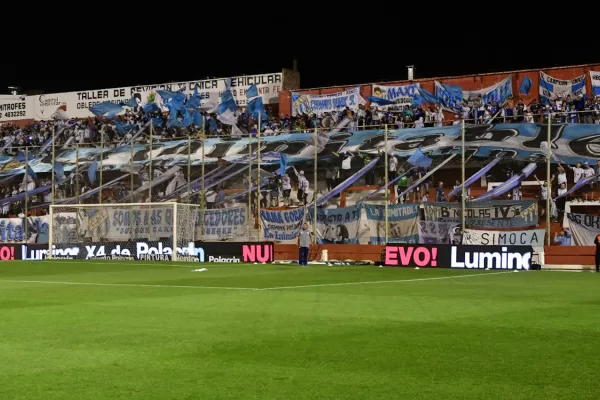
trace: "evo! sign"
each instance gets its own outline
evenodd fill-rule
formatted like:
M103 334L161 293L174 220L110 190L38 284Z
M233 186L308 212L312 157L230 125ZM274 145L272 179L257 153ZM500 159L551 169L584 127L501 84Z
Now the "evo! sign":
M518 270L529 270L531 266L531 259L533 251L531 246L460 246L438 245L387 245L385 251L385 266L391 266L429 268L483 269Z

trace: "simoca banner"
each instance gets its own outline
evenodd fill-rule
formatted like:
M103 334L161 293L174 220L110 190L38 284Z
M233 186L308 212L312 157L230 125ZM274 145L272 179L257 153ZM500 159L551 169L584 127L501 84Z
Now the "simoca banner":
M412 106L414 98L418 93L420 84L413 84L411 85L394 86L384 85L373 85L372 88L373 96L392 101L398 106L403 107L407 105ZM385 108L390 106L384 106L379 108Z
M419 243L419 204L400 204L394 205L388 207L388 230L387 243ZM386 221L385 214L385 206L367 204L365 207L370 237L370 244L386 244L386 232L385 225Z
M385 251L385 265L389 266L431 268L479 269L502 270L529 270L531 266L531 260L533 251L531 246L468 246L462 245L458 246L442 245L387 245Z
M27 117L23 116L14 119L34 118L40 120L52 119L58 109L62 109L69 118L85 118L94 116L88 109L99 103L107 101L118 103L134 98L140 107L152 102L162 106L163 102L156 90L182 91L189 97L194 94L196 87L202 100L201 107L209 102L216 104L220 102L220 96L226 89L227 80L231 78L231 91L238 105L243 106L247 104L247 91L252 85L256 85L265 104L275 104L279 102L278 93L283 90L283 73L278 73L242 76L227 78L136 86L49 94L30 96L26 97L31 104L31 114ZM162 111L168 111L164 106Z
M569 221L569 226L572 236L571 244L577 246L595 246L594 241L600 234L600 216L574 213L567 213L567 217Z
M362 211L362 206L359 204L350 207L331 209L319 208L317 211L317 230L318 240L323 244L359 244L359 234ZM312 222L312 215L309 211L308 216Z
M538 221L537 202L532 200L525 200L523 201L493 201L484 204L474 203L467 203L465 221L466 226L470 228L485 229L510 228L521 228L535 226ZM433 203L424 205L424 211L425 221L444 222L459 224L461 223L461 204L455 203Z
M462 245L500 245L544 247L545 229L538 229L515 231L495 231L481 230L465 229Z
M303 207L290 210L271 210L261 209L260 212L261 224L263 232L263 236L266 240L278 242L294 242L298 237L303 225L306 221L306 208Z
M310 114L314 113L318 114L322 114L326 112L330 113L334 111L343 111L347 107L353 110L357 110L359 105L366 103L360 94L360 86L355 88L341 92L324 95L318 95L304 94L296 92L292 92L291 98L292 104L292 115Z
M29 96L19 95L0 95L0 122L5 122L19 120L34 119L33 98Z

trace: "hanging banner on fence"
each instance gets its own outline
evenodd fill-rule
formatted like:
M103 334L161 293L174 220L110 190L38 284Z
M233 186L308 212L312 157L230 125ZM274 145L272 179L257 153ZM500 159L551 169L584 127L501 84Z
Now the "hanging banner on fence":
M33 104L33 97L21 95L0 95L0 122L30 119L34 119Z
M279 242L291 241L295 241L298 237L303 225L306 221L306 209L303 207L291 210L269 210L261 209L260 214L263 230L263 236L265 240L271 240Z
M465 144L476 157L493 157L501 150L507 157L528 162L543 162L546 156L540 149L540 143L547 140L548 126L539 124L510 124L482 125L465 126ZM388 132L388 147L397 157L408 158L419 147L428 157L437 156L447 157L449 153L459 151L461 127L457 125L447 127L393 130ZM598 146L593 145L600 135L600 124L564 124L552 126L553 154L567 164L587 161L594 164L600 157ZM280 165L280 153L287 155L290 165L305 162L314 163L314 134L290 134L261 137L261 165ZM331 132L327 144L319 144L318 153L322 155L347 152L377 155L379 150L385 146L385 139L379 130L349 132ZM233 141L229 138L210 138L205 141L205 164L217 163L219 156L229 162L243 161L248 155L248 137ZM152 152L152 161L156 163L182 166L187 165L188 140L154 142ZM56 161L61 163L66 173L76 170L77 162L91 162L100 156L100 148L87 148L56 150ZM129 144L103 151L103 169L108 170L129 169L132 149ZM22 163L13 156L0 156L1 176L23 173ZM137 143L133 145L133 158L138 166L149 161L149 146ZM200 166L202 162L202 146L200 140L192 140L190 159L192 166ZM43 158L32 160L31 167L35 173L52 171L52 163Z
M476 100L480 95L484 104L495 102L502 104L513 94L512 89L512 75L509 76L496 84L480 90L466 91L459 86L445 84L435 81L435 94L445 109L452 112L459 112L462 108L463 100L471 101Z
M419 221L419 243L424 244L452 244L452 240L455 236L456 230L459 228L460 224L448 222Z
M554 78L547 74L540 71L540 85L539 90L540 102L547 105L550 104L550 101L569 96L575 97L580 95L585 96L586 94L585 79L586 78L585 74L571 80L563 80Z
M108 239L116 241L124 241L132 239L142 239L168 237L172 236L173 232L173 208L168 206L143 209L137 208L133 209L128 207L118 208L100 208L93 210L77 213L78 226L86 230L79 232L79 234L85 237L92 238L93 241L98 241L102 239ZM193 238L194 234L190 233L190 238Z
M388 225L389 223L387 243L419 243L419 204L400 204L396 205L388 206ZM386 244L385 217L385 206L368 204L363 207L365 207L370 235L370 244Z
M594 71L589 71L591 80L592 87L592 91L594 96L600 96L600 72Z
M330 113L334 111L343 111L347 107L353 110L357 110L359 105L366 103L360 94L360 87L356 87L342 92L324 95L318 95L304 94L297 92L292 92L291 98L292 104L292 115L310 114L314 113L318 114L322 114L326 112Z
M414 98L417 95L420 84L413 84L411 85L396 86L382 85L373 85L372 90L373 96L394 102L396 106L404 107L405 105L412 106ZM384 109L388 107L395 107L393 106L382 106L378 108Z
M571 244L577 246L595 246L594 242L596 237L600 236L600 216L584 214L571 213L567 213L567 217L569 221L569 226L572 236Z
M25 233L23 225L23 218L0 218L0 243L23 242Z
M522 228L536 225L538 221L537 202L532 200L524 201L495 201L483 204L467 203L465 223L467 227L481 229L512 228ZM424 205L424 209L425 221L444 222L459 224L461 223L461 204L455 203L433 203Z
M349 207L334 209L317 208L317 232L319 243L328 244L359 244L359 233L362 210L361 204L359 204ZM312 221L312 215L309 211L308 216L310 221Z
M248 234L247 229L248 221L246 207L235 207L237 208L216 209L204 210L204 225L201 224L202 212L198 212L198 219L196 223L196 240L213 241L237 241L248 240Z
M497 231L479 230L465 229L465 232L463 236L463 245L501 245L543 247L544 245L545 230L539 229L516 231Z

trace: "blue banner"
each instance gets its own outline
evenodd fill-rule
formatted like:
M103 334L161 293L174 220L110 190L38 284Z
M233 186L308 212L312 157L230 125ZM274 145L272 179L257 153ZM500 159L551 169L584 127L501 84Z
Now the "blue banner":
M360 104L366 104L360 93L360 86L356 88L337 93L324 95L318 95L304 94L296 92L292 92L292 115L309 114L315 113L322 114L326 112L330 113L334 111L343 111L348 107L353 110L357 110Z
M275 241L279 242L294 241L298 238L301 229L306 220L306 208L298 208L291 210L268 210L260 209L261 225L263 229L264 240Z
M387 243L410 243L414 244L419 243L419 218L420 204L402 204L388 206L388 232ZM366 211L370 240L370 244L386 244L386 240L385 223L386 219L385 206L368 204L364 206Z

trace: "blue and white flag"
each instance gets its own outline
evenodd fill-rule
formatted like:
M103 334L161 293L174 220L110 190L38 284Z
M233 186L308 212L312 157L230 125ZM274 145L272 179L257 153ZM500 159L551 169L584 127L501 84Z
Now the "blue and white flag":
M394 102L389 100L378 97L372 96L368 96L367 99L370 102L376 104L380 106L384 106L396 104Z
M540 85L539 89L540 103L548 105L552 99L553 100L560 98L569 96L574 97L580 95L586 97L585 74L571 80L562 80L554 78L547 74L540 71Z
M196 83L194 90L194 94L188 99L185 105L188 108L196 109L200 107L202 99L198 92L198 84Z
M193 124L193 116L189 111L187 107L184 107L182 110L183 117L182 126L184 127L188 127Z
M177 127L181 125L178 119L178 112L176 108L176 106L172 105L171 102L168 103L164 105L169 109L169 115L167 121L167 128Z
M262 209L260 210L261 226L263 230L263 238L268 241L285 242L290 242L295 243L298 237L303 224L306 220L306 208L303 207L290 210L268 210Z
M96 176L97 172L98 164L97 160L94 160L90 165L87 172L88 172L88 178L91 183L94 183L96 180Z
M347 107L352 110L356 111L360 105L367 103L360 94L360 86L352 89L336 93L324 95L318 95L304 94L297 92L292 92L292 114L295 115L316 113L321 114L326 112L330 113L334 111L343 111Z
M27 164L27 175L33 179L37 179L37 176L29 164Z
M158 113L162 112L161 108L155 103L153 102L145 104L142 111L145 113Z
M259 96L258 88L257 88L256 84L251 85L250 88L249 87L246 94L248 99Z
M280 153L280 166L279 175L283 176L284 175L287 168L288 162L288 157L286 154L282 153Z
M435 95L446 110L453 112L458 112L462 109L463 101L472 101L478 99L481 95L482 104L487 104L491 102L496 102L501 105L510 97L513 95L512 86L512 74L496 84L479 90L462 90L461 86L443 84L435 80Z
M591 80L592 87L592 91L595 97L596 96L600 96L600 72L593 71L589 71Z
M63 164L59 162L55 162L54 165L54 170L55 176L58 181L62 181L65 177L64 169Z
M232 93L230 90L225 90L221 96L221 102L218 107L218 114L222 114L229 110L233 112L237 111L237 105Z
M137 101L135 97L132 97L132 98L122 103L122 106L136 108L138 107L138 105Z
M265 110L263 103L262 97L256 97L247 104L247 111L255 118L258 122L259 116L262 121L268 121L268 116Z
M415 96L418 94L419 88L419 84L413 84L409 85L398 85L394 86L386 85L373 85L372 87L373 97L391 102L387 103L374 101L369 98L368 100L382 106L393 104L403 107L407 105L409 106L413 104Z
M408 161L411 165L419 167L428 168L430 167L432 163L432 159L431 159L424 154L422 152L420 147L415 150L415 152L409 157Z
M194 110L193 115L193 124L198 127L202 127L204 124L204 120L202 115L198 110Z
M350 207L328 209L320 207L317 210L317 241L321 244L359 244L359 230L361 225L362 207L361 203ZM307 216L311 222L314 214L309 212Z
M104 101L106 102L99 103L89 108L90 112L91 112L96 116L100 117L105 116L111 118L115 116L124 110L122 106L118 104L108 101Z
M413 99L413 103L418 106L425 102L426 103L435 104L439 104L439 100L435 95L428 91L422 88L419 88Z
M388 206L388 234L387 243L419 243L419 228L420 204L401 204ZM385 205L374 205L366 204L365 207L370 239L370 244L386 244L386 231L385 226L386 220Z

